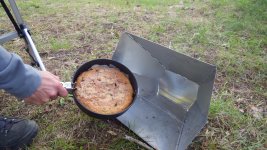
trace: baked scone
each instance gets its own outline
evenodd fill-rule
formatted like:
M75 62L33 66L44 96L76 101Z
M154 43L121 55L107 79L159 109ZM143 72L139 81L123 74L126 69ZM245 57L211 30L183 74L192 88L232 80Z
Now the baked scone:
M110 114L115 114L121 112L127 108L131 103L133 99L133 88L131 84L127 75L122 72L117 68L104 65L93 65L89 70L84 72L77 78L75 87L76 87L75 93L77 98L83 106L96 113L109 115Z

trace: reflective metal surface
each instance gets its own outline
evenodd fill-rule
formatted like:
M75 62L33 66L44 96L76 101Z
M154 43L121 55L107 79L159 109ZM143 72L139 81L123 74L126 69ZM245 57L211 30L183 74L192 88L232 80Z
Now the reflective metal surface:
M117 119L129 128L149 144L156 149L165 150L185 149L191 142L205 124L207 117L211 95L216 70L215 66L207 64L154 43L134 35L125 32L121 37L112 59L120 62L129 68L134 73L138 83L138 98L134 104L128 111Z

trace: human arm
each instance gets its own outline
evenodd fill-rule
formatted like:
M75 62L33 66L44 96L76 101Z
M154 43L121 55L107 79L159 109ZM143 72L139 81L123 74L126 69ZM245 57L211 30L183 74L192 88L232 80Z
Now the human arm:
M38 71L28 65L25 65L21 59L18 55L7 52L4 48L0 46L0 89L3 89L13 95L21 99L26 99L26 103L27 102L35 104L40 104L44 103L50 99L53 99L58 96L66 96L67 92L60 84L59 78L47 72L43 71Z

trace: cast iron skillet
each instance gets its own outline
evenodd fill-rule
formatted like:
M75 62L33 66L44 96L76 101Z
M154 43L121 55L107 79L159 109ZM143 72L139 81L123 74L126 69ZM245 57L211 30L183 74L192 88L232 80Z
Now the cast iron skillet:
M80 103L75 94L75 89L73 92L74 101L81 110L90 116L92 116L101 119L112 119L117 117L121 115L129 109L135 101L138 90L137 91L138 87L137 82L133 74L127 67L120 63L116 61L107 59L97 59L85 63L78 68L74 74L72 81L72 86L74 86L76 81L79 75L85 71L86 71L94 65L101 65L114 66L127 75L128 75L130 81L134 91L133 99L131 104L124 110L121 112L114 114L108 114L110 115L96 113L84 107L82 103ZM72 87L74 88L76 87Z

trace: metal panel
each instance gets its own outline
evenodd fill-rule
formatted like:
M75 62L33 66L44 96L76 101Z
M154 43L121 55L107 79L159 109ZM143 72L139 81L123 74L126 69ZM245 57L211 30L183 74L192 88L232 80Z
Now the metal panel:
M199 132L206 122L214 79L216 70L215 66L205 63L162 46L139 37L125 32L121 37L114 54L113 59L122 63L128 67L133 72L134 72L138 82L139 94L135 104L124 114L117 119L128 127L154 148L164 150L181 149L185 149Z

